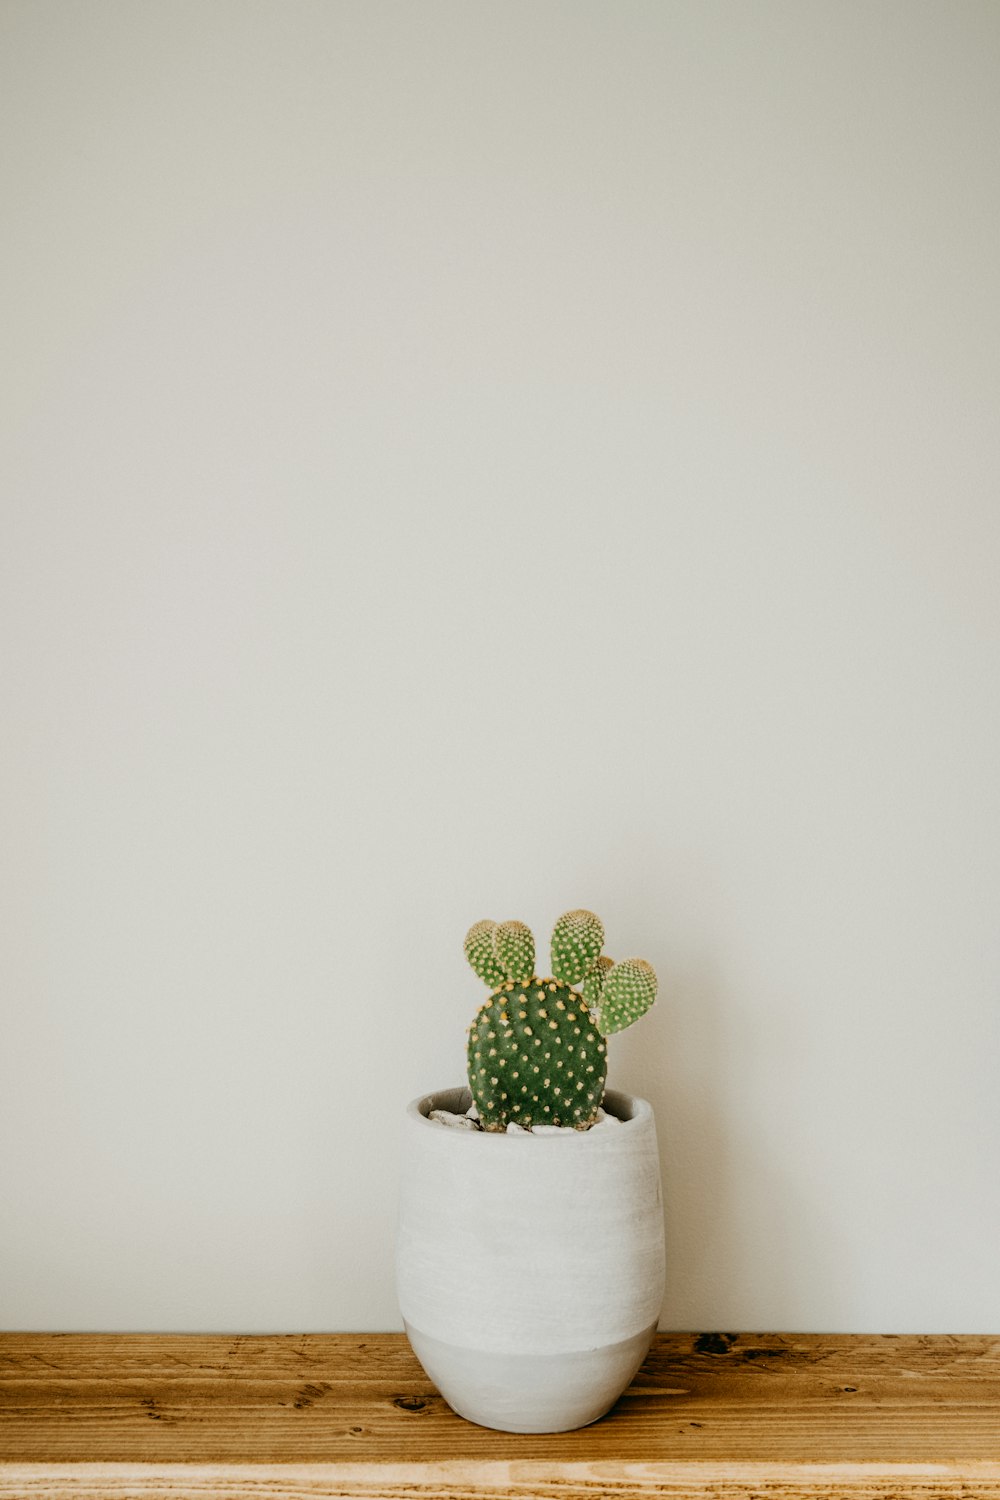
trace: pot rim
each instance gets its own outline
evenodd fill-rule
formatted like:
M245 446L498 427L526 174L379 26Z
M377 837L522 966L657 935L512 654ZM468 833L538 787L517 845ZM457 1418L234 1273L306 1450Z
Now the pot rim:
M407 1117L420 1127L434 1128L440 1133L441 1126L428 1118L431 1109L440 1108L454 1110L457 1095L467 1095L465 1109L473 1100L467 1084L424 1094L412 1100L406 1110ZM636 1130L653 1118L653 1110L648 1100L616 1089L606 1089L602 1106L617 1117L622 1128ZM514 1143L514 1149L521 1149L520 1143L533 1138L530 1130L516 1132L473 1130L455 1128L448 1131L449 1136L466 1141L482 1141ZM575 1131L571 1134L535 1137L536 1141L572 1140L578 1143L586 1141L591 1134L590 1130ZM598 1141L604 1135L603 1131L597 1134Z

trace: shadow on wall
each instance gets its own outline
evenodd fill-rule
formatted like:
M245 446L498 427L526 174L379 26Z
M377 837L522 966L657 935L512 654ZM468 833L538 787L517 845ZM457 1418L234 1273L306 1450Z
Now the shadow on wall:
M848 1320L851 1270L837 1224L821 1211L822 1182L811 1177L806 1193L801 1177L790 1170L791 1159L804 1160L801 1143L778 1159L781 1139L797 1131L797 1120L781 1107L781 1074L789 1038L783 1037L781 1057L767 1055L765 1029L726 989L709 961L670 951L669 941L650 955L660 977L660 999L643 1023L616 1037L611 1082L650 1099L656 1114L663 1181L667 1261L666 1291L660 1327L673 1330L834 1331ZM810 1328L821 1308L824 1329Z

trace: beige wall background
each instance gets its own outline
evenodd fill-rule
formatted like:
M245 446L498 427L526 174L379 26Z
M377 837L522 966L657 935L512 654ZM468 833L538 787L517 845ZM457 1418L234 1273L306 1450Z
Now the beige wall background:
M1000 407L1000 6L968 0L660 0L238 0L5 0L0 11L2 194L2 1046L0 1050L0 1324L12 1329L263 1330L398 1328L392 1276L398 1117L412 1095L462 1080L465 1026L481 994L460 949L473 919L520 915L541 933L570 905L601 911L614 955L645 954L662 976L656 1011L612 1046L611 1081L653 1099L663 1158L670 1258L664 1327L1000 1332L1000 792L998 414Z

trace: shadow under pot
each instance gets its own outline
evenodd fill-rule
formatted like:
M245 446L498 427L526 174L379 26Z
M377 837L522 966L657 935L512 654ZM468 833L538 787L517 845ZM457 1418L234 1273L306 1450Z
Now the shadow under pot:
M451 1089L413 1101L405 1120L397 1259L398 1297L409 1341L425 1372L457 1414L485 1427L520 1433L557 1432L585 1426L604 1415L628 1386L650 1348L664 1289L664 1239L658 1151L650 1103L609 1089L603 1106L618 1122L569 1135L502 1134L448 1127L427 1118L435 1108L463 1114L472 1100L468 1089Z

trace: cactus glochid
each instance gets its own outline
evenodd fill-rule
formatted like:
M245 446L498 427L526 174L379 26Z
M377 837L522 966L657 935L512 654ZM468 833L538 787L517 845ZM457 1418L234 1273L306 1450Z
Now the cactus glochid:
M552 977L540 978L535 974L535 945L531 930L519 921L477 921L465 937L465 953L472 967L491 991L468 1030L468 1082L484 1129L503 1132L512 1123L529 1129L539 1124L585 1128L594 1123L603 1099L607 1067L607 1035L623 1029L647 1011L656 998L656 974L644 959L627 959L617 964L603 954L604 927L594 913L576 909L558 918L551 939Z

